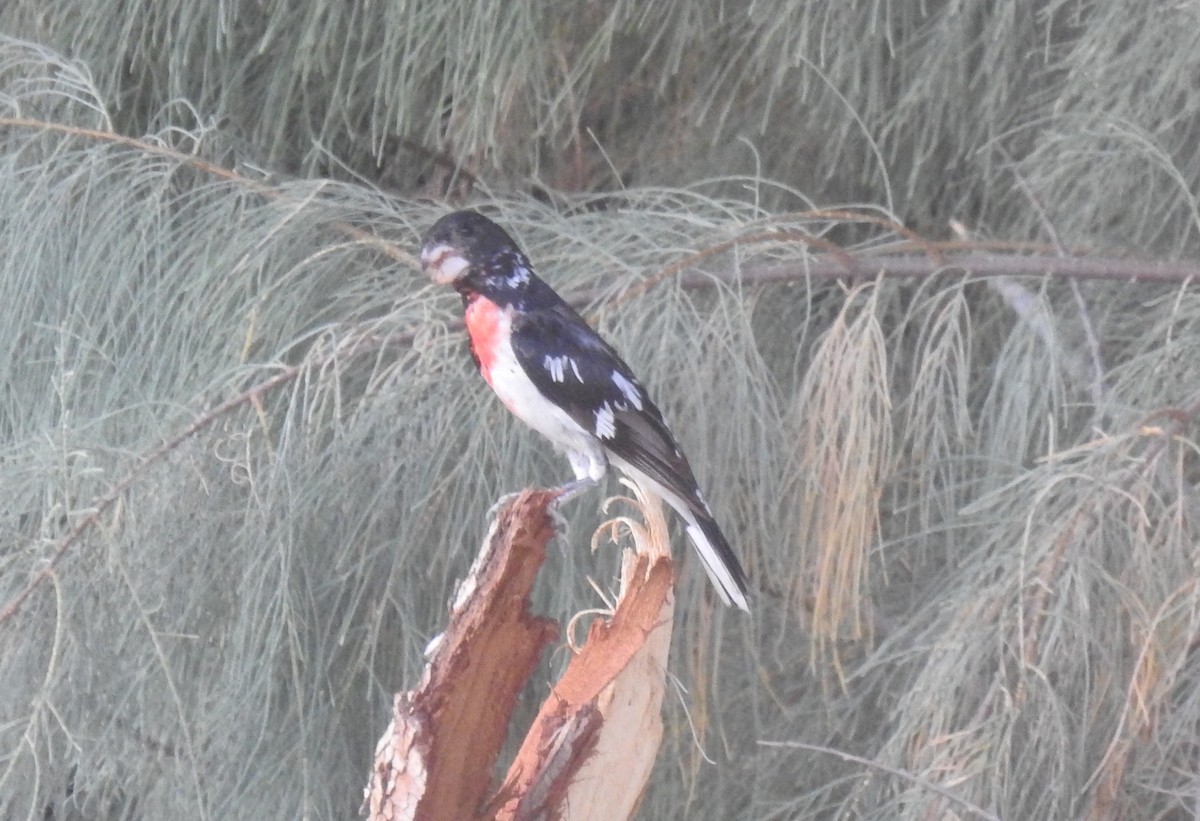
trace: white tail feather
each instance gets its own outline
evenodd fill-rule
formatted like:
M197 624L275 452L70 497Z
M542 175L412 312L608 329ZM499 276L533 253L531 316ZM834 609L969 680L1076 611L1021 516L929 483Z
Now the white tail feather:
M749 612L748 602L725 564L689 512L680 512L687 522L686 531L700 558L703 566L709 578L725 605L736 606L745 612Z
M650 491L668 504L686 522L686 531L712 584L725 605L736 607L750 613L747 599L738 582L716 548L704 533L688 504L675 493L621 459L610 454L610 461L645 491Z

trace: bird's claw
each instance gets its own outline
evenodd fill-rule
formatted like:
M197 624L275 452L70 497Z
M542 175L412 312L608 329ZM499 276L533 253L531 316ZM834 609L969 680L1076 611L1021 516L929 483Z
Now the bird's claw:
M557 536L565 538L568 530L568 523L566 518L560 510L561 505L570 500L580 493L597 484L597 480L586 478L572 481L556 488L548 489L554 496L546 506L546 511ZM486 515L489 520L494 519L505 506L521 495L523 491L503 494L489 509Z
M556 535L567 539L568 523L559 506L563 500L560 496L549 503L547 507L546 512L554 529Z
M582 492L596 485L598 480L586 477L566 483L558 488L553 489L556 495L552 502L547 506L547 513L551 520L557 535L568 541L568 521L561 511L561 506Z
M556 494L554 505L562 504L566 502L583 492L598 484L598 480L588 477L584 477L567 483L553 489Z

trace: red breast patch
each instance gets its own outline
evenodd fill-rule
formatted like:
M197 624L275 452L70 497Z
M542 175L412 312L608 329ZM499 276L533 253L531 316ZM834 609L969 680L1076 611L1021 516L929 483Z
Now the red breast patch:
M465 312L465 321L469 336L472 353L485 380L491 385L491 369L498 355L498 346L504 343L502 337L505 320L503 309L490 300L479 294L471 294Z

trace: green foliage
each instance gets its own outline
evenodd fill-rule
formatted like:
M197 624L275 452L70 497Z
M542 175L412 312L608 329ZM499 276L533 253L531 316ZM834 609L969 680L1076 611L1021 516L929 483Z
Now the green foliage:
M1195 556L1200 303L1187 284L990 277L929 266L920 278L836 281L817 267L843 250L868 261L913 248L893 214L934 235L950 217L971 237L1043 241L1051 251L1099 246L1170 258L1198 251L1195 9L1176 3L1149 15L1130 2L1007 4L618 3L608 4L347 3L11 2L1 8L0 59L0 264L0 522L0 815L6 817L345 817L355 812L391 692L411 685L484 529L483 513L500 493L563 478L565 468L491 400L467 361L455 297L427 284L410 254L420 231L449 207L422 195L442 191L453 164L476 176L455 181L515 233L546 278L581 304L659 398L758 587L750 619L714 609L699 568L681 560L675 673L683 685L643 817L1065 817L1194 813L1200 604ZM542 580L541 607L560 618L596 603L585 577L610 587L616 552L585 550L601 501L591 495L571 507L572 531ZM876 207L814 214L812 203L854 199Z
M1118 239L1175 252L1196 244L1200 95L1193 80L1200 65L1193 34L1200 19L1193 3L1165 4L1150 15L1134 0L1018 3L908 2L814 3L801 0L734 5L720 0L657 2L478 3L473 0L407 0L403 2L253 2L9 0L0 11L0 29L62 49L90 66L121 133L146 134L196 114L250 145L254 163L307 176L354 172L401 191L439 182L451 161L495 186L553 191L645 187L740 173L784 182L819 200L879 203L914 227L941 232L947 219L970 217L1012 239L1041 236L1046 218L1079 244ZM1017 179L1025 179L1046 213L1031 206Z

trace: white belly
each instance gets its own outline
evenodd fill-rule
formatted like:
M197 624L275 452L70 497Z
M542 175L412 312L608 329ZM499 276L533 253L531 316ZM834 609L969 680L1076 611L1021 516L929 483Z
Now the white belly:
M562 409L544 397L518 362L510 342L511 317L504 311L497 321L496 344L492 345L493 356L488 364L488 381L496 394L515 416L546 437L568 457L577 479L588 477L597 480L603 477L607 466L607 459L597 438L580 426Z

